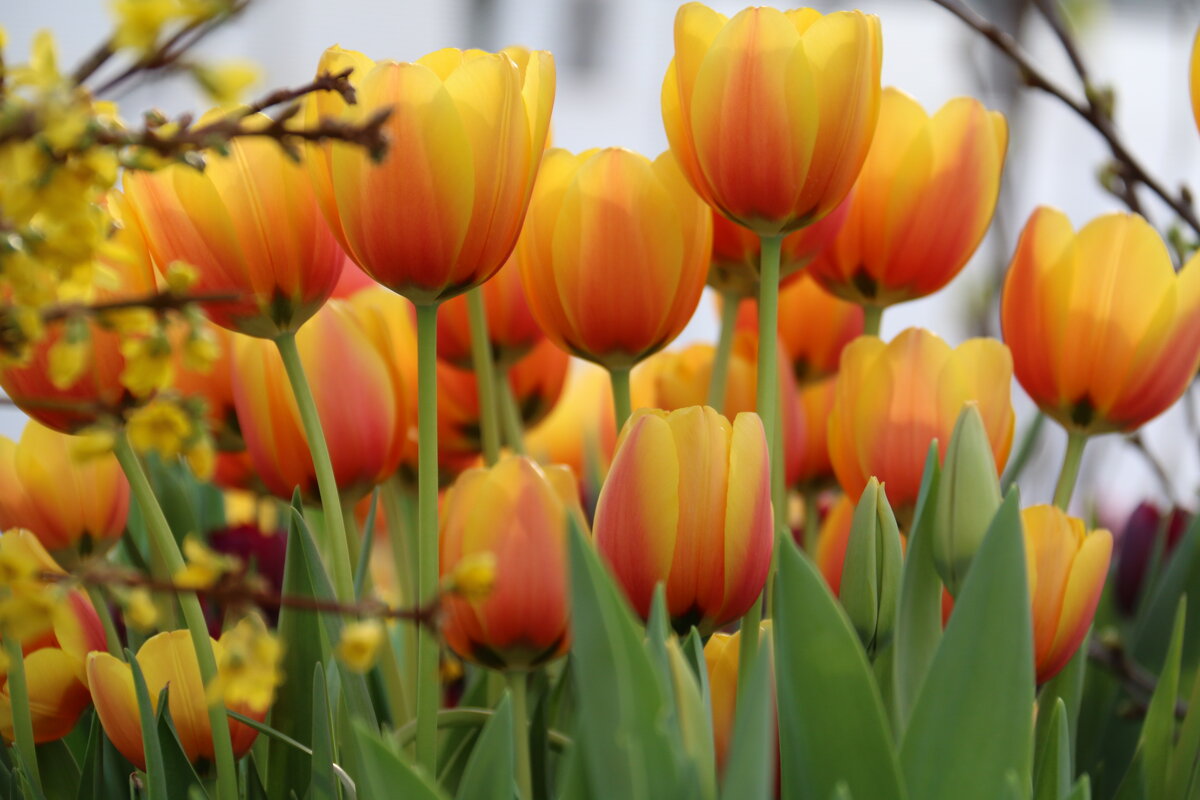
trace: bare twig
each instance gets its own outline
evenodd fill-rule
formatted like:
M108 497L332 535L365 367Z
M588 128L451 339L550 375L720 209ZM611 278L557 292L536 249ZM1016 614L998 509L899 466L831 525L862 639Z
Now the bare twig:
M349 79L353 71L353 67L345 69L338 73L322 72L311 82L302 86L289 89L285 88L276 90L255 102L240 112L242 116L249 116L272 107L295 101L311 93L332 91L338 93L349 104L356 104L356 93Z
M1177 505L1169 474L1162 462L1151 452L1140 432L1136 432L1126 437L1126 442L1139 452L1155 476L1168 502L1173 506Z
M108 39L98 45L88 57L80 63L72 74L72 80L77 85L82 84L87 80L114 55L112 40Z
M1118 168L1116 173L1124 185L1113 188L1134 211L1138 210L1139 204L1133 188L1139 183L1156 195L1196 232L1200 235L1200 222L1191 203L1190 194L1184 187L1177 194L1170 191L1144 167L1120 137L1113 122L1108 104L1102 101L1103 94L1086 81L1087 69L1076 70L1084 84L1084 100L1077 99L1041 71L1013 37L980 15L960 0L931 0L946 9L990 42L1017 67L1025 83L1056 98L1074 112L1100 134L1107 144ZM1051 23L1060 39L1072 39L1055 14ZM1072 41L1073 63L1077 59L1083 63Z
M242 295L237 292L215 292L184 294L167 291L133 297L87 304L82 303L58 305L42 311L43 322L49 323L77 315L102 315L108 312L139 308L144 308L157 313L173 310L178 310L195 303L232 302L239 300Z
M1101 638L1090 640L1088 655L1091 660L1104 668L1119 679L1124 689L1133 699L1144 707L1153 695L1158 684L1155 676L1134 662L1128 655L1123 645L1118 641L1106 641ZM1178 720L1187 716L1188 706L1184 701L1176 699L1175 715Z

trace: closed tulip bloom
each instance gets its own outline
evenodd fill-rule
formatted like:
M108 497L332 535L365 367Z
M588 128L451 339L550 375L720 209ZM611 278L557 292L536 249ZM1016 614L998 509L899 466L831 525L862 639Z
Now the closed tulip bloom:
M1106 579L1112 551L1112 536L1107 530L1099 529L1088 532L1082 520L1068 516L1055 506L1039 505L1022 510L1021 517L1025 537L1028 577L1032 606L1037 682L1041 684L1053 677L1072 657L1089 629Z
M0 436L0 528L26 528L33 532L49 551L73 551L68 560L93 552L105 550L123 534L129 506L129 485L116 459L111 453L83 458L73 453L73 438L29 420L17 443Z
M505 54L447 49L428 54L414 63L375 62L361 54L334 46L323 54L319 68L336 72L350 66L358 103L348 106L336 92L316 93L307 105L311 121L321 114L360 124L386 107L393 110L381 129L388 137L388 150L379 164L359 147L335 143L316 149L312 164L315 185L329 223L351 258L380 283L420 304L430 304L459 294L491 277L505 262L517 241L546 139L555 86L554 64L549 52L535 51L522 66Z
M761 256L761 240L759 236L743 226L728 219L718 212L713 210L713 240L712 257L707 280L708 284L722 294L740 297L757 297ZM795 275L830 245L845 220L849 205L849 200L842 202L835 210L820 220L784 237L781 246L780 276L785 280Z
M344 255L323 219L306 171L269 139L245 138L231 142L228 157L210 157L203 172L179 163L154 172L127 172L124 181L126 193L143 229L158 269L165 270L177 260L192 265L197 271L196 292L238 294L239 300L203 303L212 321L229 329L254 336L269 338L296 331L329 297L340 276Z
M1001 322L1006 343L1012 349L1015 373L1023 388L1045 413L1070 430L1085 434L1134 430L1175 403L1195 374L1200 358L1200 259L1193 257L1178 274L1174 271L1169 253L1160 236L1140 215L1108 214L1093 220L1076 233L1064 213L1042 206L1032 214L1023 231L1005 281L1001 307Z
M814 259L808 272L829 291L857 303L882 307L931 294L951 281L967 263L989 227L997 200L1007 144L1007 127L1004 117L971 98L955 98L930 117L912 97L892 87L884 91L874 141L854 190L848 215L832 246Z
M39 744L59 739L71 732L82 713L91 703L85 669L87 653L105 648L104 628L86 595L76 589L66 593L51 612L49 624L43 629L27 631L22 646L34 741ZM13 529L0 536L0 555L19 560L30 560L47 573L64 574L60 567L29 530ZM10 742L14 739L11 699L6 675L0 677L0 735Z
M447 644L462 658L497 669L531 669L566 652L570 644L570 614L568 590L567 536L571 516L585 529L574 480L568 469L558 466L541 467L526 457L506 456L490 468L472 468L462 474L445 496L440 533L441 575L452 575L464 559L490 552L495 560L495 580L490 592L481 599L452 594L445 599L443 630Z
M494 359L501 364L510 365L527 354L545 339L526 298L519 267L514 256L489 280L481 288L485 307L488 333ZM447 301L439 308L437 348L439 359L467 369L473 368L467 298L458 296Z
M800 424L803 434L801 439L795 484L817 487L832 483L835 479L828 446L828 420L833 411L836 398L836 377L830 377L818 382L807 384L799 388L798 397Z
M829 214L849 192L866 156L878 116L882 46L878 18L857 12L838 12L823 16L810 8L782 11L769 8L747 8L730 19L694 1L679 8L675 22L675 54L662 85L662 109L668 140L690 182L712 207L760 235L775 235L797 229Z
M703 647L710 694L715 757L719 776L724 774L735 726L740 653L740 633L714 633ZM771 643L772 626L770 620L764 620L760 625L760 640ZM779 764L777 742L774 742L776 750L773 759L776 778L776 796L778 792ZM777 719L773 727L772 740L778 740Z
M565 351L612 369L626 369L670 343L684 328L697 306L704 286L711 246L711 214L688 185L669 152L652 161L625 149L609 148L574 155L558 148L547 153L530 205L529 217L517 251L529 307L547 336Z
M885 484L888 498L903 527L917 499L929 442L938 439L940 458L944 456L954 425L965 402L977 403L996 460L997 472L1002 471L1011 445L1014 423L1011 395L1012 358L1004 344L991 339L972 339L953 349L934 334L911 327L888 344L875 337L860 337L844 349L836 386L836 400L828 422L829 452L834 472L844 491L855 503L872 475Z
M837 372L842 350L865 330L862 306L839 298L823 289L806 271L781 284L779 296L779 337L791 358L792 367L798 382L803 383L821 380ZM738 329L758 330L757 303L747 300L740 304L737 322Z
M843 571L856 504L846 494L840 494L821 524L815 559L818 568L828 584L833 595L839 596Z
M305 372L313 388L317 409L328 441L334 474L339 488L350 495L365 492L393 473L400 462L409 426L404 390L386 352L380 351L345 301L331 301L298 334L297 343ZM305 493L316 492L316 475L294 398L289 389L282 364L269 343L241 337L236 344L233 361L233 395L246 444L258 475L271 493L288 498L296 485Z
M744 614L761 592L770 562L773 542L768 449L761 421L752 413L740 413L732 423L708 407L694 406L670 412L654 409L636 410L622 433L617 452L599 498L594 523L595 542L636 611L646 619L656 583L665 582L667 609L677 630L685 631L695 624L704 635Z
M184 755L194 764L201 759L211 761L214 757L205 686L202 682L198 663L188 630L175 630L154 635L143 644L135 656L145 678L151 702L156 706L163 687L169 687L168 706ZM146 768L138 706L131 667L106 652L94 652L88 656L86 667L90 690L97 714L107 736L122 755L140 769ZM249 750L257 734L257 730L230 718L229 723L234 755L240 756ZM269 708L238 705L229 708L259 721L265 720ZM217 663L222 663L223 647L221 641L214 640L212 644Z

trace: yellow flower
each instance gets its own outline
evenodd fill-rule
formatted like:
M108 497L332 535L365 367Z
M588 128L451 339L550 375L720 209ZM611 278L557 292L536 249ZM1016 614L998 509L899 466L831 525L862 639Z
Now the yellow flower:
M496 577L496 556L491 552L478 552L467 555L457 564L445 583L446 590L459 595L470 601L482 601L493 589Z
M212 439L206 435L201 437L186 451L185 456L189 467L196 478L203 481L211 479L215 469L215 454Z
M107 455L113 451L115 443L115 435L111 430L96 427L82 431L73 437L71 448L71 456L78 461L85 462L92 459Z
M157 325L157 320L153 312L143 307L136 307L112 310L105 312L102 317L102 323L124 336L147 335L152 333Z
M241 566L241 561L237 557L216 553L195 535L189 534L184 538L183 551L188 564L173 576L173 581L176 586L187 589L198 589L212 587L224 574L238 570Z
M89 361L91 346L90 339L73 340L69 337L62 337L51 346L48 353L50 381L56 389L65 390L71 387L78 381Z
M222 354L220 346L212 332L206 328L196 327L183 344L183 363L186 369L196 372L208 373L220 358Z
M337 649L338 658L351 670L358 673L365 673L374 665L379 649L384 642L385 632L383 624L378 620L363 620L350 623L344 627Z
M182 452L186 442L193 434L193 422L179 406L166 401L155 401L132 412L129 417L127 425L127 433L131 444L137 452L144 453L153 450L158 452L163 458L173 458Z
M172 380L174 372L170 343L164 335L159 334L144 338L129 339L122 343L121 352L125 360L125 366L120 377L121 383L136 396L144 397L168 385Z
M183 261L177 260L170 263L165 271L164 278L168 288L173 293L182 294L189 290L198 280L198 273L195 267Z
M206 689L209 704L222 701L228 706L247 706L255 710L266 710L273 700L275 691L284 678L279 668L283 653L282 644L266 627L260 616L250 615L241 620L220 638L223 649L218 667L218 676Z
M260 80L260 70L250 62L242 61L231 61L218 65L199 65L193 68L192 73L202 89L217 105L224 106L238 103L246 89Z
M112 5L112 11L116 19L113 41L116 48L128 48L144 52L151 50L155 45L164 26L181 15L182 10L177 0L116 0Z
M145 588L138 587L129 591L125 599L124 610L126 618L130 624L140 632L147 633L155 627L159 616L157 608L154 604L149 593Z

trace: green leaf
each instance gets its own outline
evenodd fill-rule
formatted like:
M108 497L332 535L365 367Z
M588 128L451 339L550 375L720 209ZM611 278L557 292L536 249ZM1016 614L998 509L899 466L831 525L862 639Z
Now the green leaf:
M572 522L569 543L574 637L571 655L578 712L574 735L585 780L593 797L644 800L683 796L683 776L679 762L681 758L662 722L669 708L638 623L578 526Z
M72 753L61 739L36 746L39 765L39 771L42 778L44 792L49 800L57 800L74 797L80 782L80 769Z
M942 635L941 603L942 599L942 584L933 560L932 540L934 519L940 482L937 443L932 442L928 453L903 567L896 620L892 669L893 683L893 705L896 727L901 733L906 726Z
M311 779L309 786L309 799L314 800L337 800L338 795L334 772L335 749L332 718L330 712L323 667L320 662L313 667L312 688L312 730Z
M774 637L782 780L782 795L785 800L810 796L829 797L841 781L857 797L885 800L904 796L883 704L859 639L816 568L790 539L777 539L778 576L775 585Z
M143 673L133 653L126 649L125 658L131 667L138 707L146 766L147 799L152 800L169 800L168 788L162 750L157 730L155 714Z
M773 662L770 636L760 638L760 652L753 662L750 674L737 701L733 731L726 760L721 793L722 800L768 800L774 796L775 784L775 768L778 758L775 723L771 705L773 691L771 670Z
M1070 738L1068 728L1066 705L1061 698L1056 698L1050 714L1046 715L1050 721L1048 727L1049 734L1038 751L1037 756L1034 783L1034 800L1065 800L1071 791L1071 779Z
M1130 651L1136 661L1156 673L1161 670L1171 635L1175 611L1181 599L1187 597L1189 627L1185 632L1182 662L1183 671L1189 673L1198 666L1200 659L1200 591L1187 592L1189 587L1200 586L1200 515L1197 515L1175 548L1154 586L1148 602L1141 602L1130 639Z
M456 793L457 800L485 800L512 800L514 793L514 724L512 704L506 693L483 729L472 751Z
M1091 800L1091 786L1089 776L1085 774L1076 782L1069 795L1067 800Z
M198 791L201 797L207 798L200 780L182 747L169 712L168 696L169 686L163 689L159 696L157 718L157 732L162 753L167 785L173 794L182 790L189 792L189 798L194 791Z
M1077 738L1078 718L1081 707L1091 631L1090 630L1081 643L1076 653L1062 670L1042 686L1039 692L1038 707L1044 709L1052 708L1058 700L1064 704L1065 720L1069 738L1069 746L1065 752L1069 774L1074 775L1075 754ZM1051 714L1038 714L1035 738L1035 752L1039 759L1048 739L1058 735Z
M357 600L362 601L365 582L368 574L370 559L373 548L376 514L378 509L380 488L376 486L372 492L357 563L353 579L354 585L354 593Z
M1173 797L1186 797L1193 782L1193 776L1200 765L1200 671L1194 679L1192 689L1188 702L1188 711L1181 725L1175 745L1171 754L1168 784L1168 796Z
M426 777L418 767L409 763L398 753L390 749L383 739L358 719L352 723L356 747L363 764L362 773L357 775L357 793L364 798L403 798L407 800L446 800L446 796Z
M1164 667L1148 706L1138 746L1142 762L1142 774L1146 795L1152 798L1166 798L1171 756L1175 734L1175 713L1186 622L1187 600L1181 597L1175 613L1173 630Z
M1018 509L1018 495L1014 490L1002 503L965 579L956 606L923 685L901 743L901 760L910 797L926 800L957 800L965 797L1002 796L1007 774L1013 771L1026 787L1032 784L1033 645L1026 574L1024 539Z

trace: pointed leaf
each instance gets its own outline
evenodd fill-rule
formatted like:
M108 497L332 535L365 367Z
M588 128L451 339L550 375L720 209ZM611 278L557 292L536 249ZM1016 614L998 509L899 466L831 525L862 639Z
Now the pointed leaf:
M770 651L770 637L760 639L760 652L753 662L752 670L737 701L733 732L725 765L721 795L722 800L768 800L774 796L778 748L772 702L773 689L771 672L773 660Z
M1166 797L1171 752L1175 736L1175 717L1181 661L1186 623L1187 600L1181 597L1176 610L1172 634L1164 667L1150 701L1145 718L1139 743L1139 750L1142 757L1143 778L1146 795L1153 798Z
M514 721L512 705L507 692L480 734L459 784L456 796L459 800L511 800L514 794Z
M1061 698L1056 698L1048 716L1050 721L1048 725L1049 734L1037 754L1034 790L1034 800L1064 800L1071 793L1071 778L1070 741L1065 704Z
M335 749L332 718L330 712L323 666L318 662L312 670L312 696L311 700L312 718L312 729L311 778L308 790L310 800L338 800L337 788L333 765L335 760Z
M362 771L356 774L358 795L364 798L403 798L407 800L446 800L446 796L438 790L431 780L399 754L391 750L380 736L369 729L363 722L355 720L352 725L356 747L347 748L359 752L363 765Z
M146 764L147 800L169 800L162 750L157 730L155 714L143 673L133 653L126 649L125 657L132 669Z

